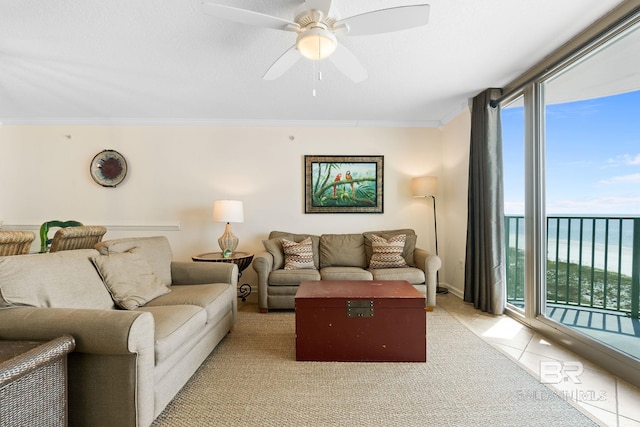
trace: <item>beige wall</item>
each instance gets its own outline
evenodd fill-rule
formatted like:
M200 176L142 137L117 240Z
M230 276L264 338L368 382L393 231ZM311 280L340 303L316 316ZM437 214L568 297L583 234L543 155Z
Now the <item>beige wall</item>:
M443 233L445 237L444 242L441 246L439 238L439 253L442 258L444 275L447 285L452 292L462 297L464 288L464 268L460 263L464 263L466 248L467 203L469 151L471 118L469 110L465 110L448 124L443 130L442 137L443 154L442 159L442 166L444 181L444 186L441 190L446 196L444 200L443 207L446 217Z
M246 222L232 225L233 232L240 238L240 250L256 252L262 250L261 240L272 230L317 233L339 233L403 227L413 227L419 235L418 246L434 251L432 207L428 200L411 198L410 183L412 176L440 175L439 218L439 243L443 257L450 252L454 261L447 260L441 281L459 284L454 262L460 255L459 235L467 219L458 206L466 187L465 146L468 142L468 118L463 114L441 129L407 128L265 128L165 126L0 126L0 218L6 226L36 229L43 221L53 219L76 219L88 224L104 224L108 229L106 239L134 235L165 235L170 239L176 259L189 260L191 255L218 250L217 239L223 232L223 224L211 222L213 200L225 198L244 200ZM384 214L304 214L304 159L305 155L384 155ZM89 165L94 155L104 149L115 149L127 158L130 173L118 188L102 188L89 176ZM256 276L249 268L242 280L253 284Z

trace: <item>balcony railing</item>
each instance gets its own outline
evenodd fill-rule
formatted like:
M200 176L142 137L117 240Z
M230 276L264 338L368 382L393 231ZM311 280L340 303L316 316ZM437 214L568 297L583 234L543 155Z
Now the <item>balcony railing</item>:
M596 217L554 216L547 218L547 260L546 295L547 303L615 311L624 313L634 318L639 318L640 296L640 217ZM507 301L517 306L524 306L524 216L505 216L507 280Z

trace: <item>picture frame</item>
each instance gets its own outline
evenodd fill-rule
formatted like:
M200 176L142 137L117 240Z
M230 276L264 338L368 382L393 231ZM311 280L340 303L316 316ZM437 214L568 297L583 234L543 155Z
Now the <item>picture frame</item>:
M305 213L383 213L383 178L384 156L333 156L305 155Z

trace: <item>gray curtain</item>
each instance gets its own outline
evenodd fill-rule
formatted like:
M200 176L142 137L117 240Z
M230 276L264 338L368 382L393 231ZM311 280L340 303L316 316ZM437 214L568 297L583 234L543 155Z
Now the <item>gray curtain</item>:
M473 304L477 309L494 314L502 314L505 307L504 219L502 175L502 152L501 131L499 107L491 107L491 101L497 99L501 93L500 89L488 89L473 98L472 107L468 199L468 217L466 249L465 282L464 300Z

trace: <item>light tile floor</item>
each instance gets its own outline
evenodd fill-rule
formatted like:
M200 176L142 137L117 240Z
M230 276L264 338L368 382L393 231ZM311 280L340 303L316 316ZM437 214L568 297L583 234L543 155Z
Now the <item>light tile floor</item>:
M558 384L548 384L555 392L580 409L601 425L615 427L640 427L640 389L611 374L598 366L582 358L559 344L549 341L526 326L506 315L500 316L490 315L475 309L472 305L465 303L455 295L451 293L437 296L437 304L447 311L473 332L494 347L521 365L537 378L541 378L541 362L549 362L551 370L542 376L546 379L553 379L555 362L582 362L584 370L579 377L580 385L573 381L563 381Z

